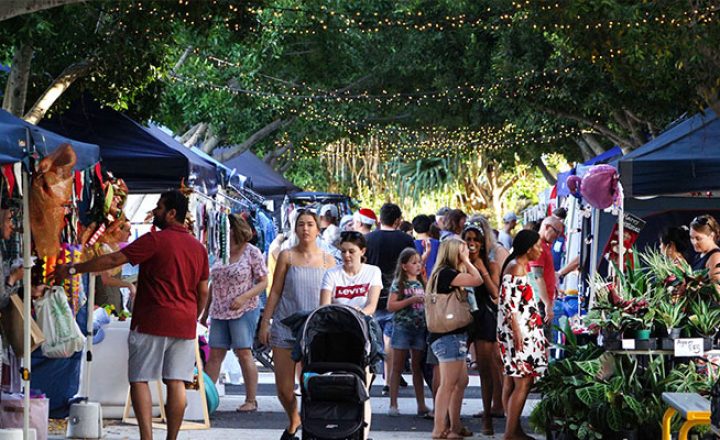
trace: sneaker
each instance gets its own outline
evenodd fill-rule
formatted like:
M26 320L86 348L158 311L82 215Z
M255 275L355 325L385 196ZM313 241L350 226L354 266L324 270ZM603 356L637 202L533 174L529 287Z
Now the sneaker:
M381 394L383 395L381 396L387 396L389 393L389 387L390 386L386 385L384 386L383 386Z
M400 416L399 408L395 407L390 406L388 412L388 416L392 417L396 417Z

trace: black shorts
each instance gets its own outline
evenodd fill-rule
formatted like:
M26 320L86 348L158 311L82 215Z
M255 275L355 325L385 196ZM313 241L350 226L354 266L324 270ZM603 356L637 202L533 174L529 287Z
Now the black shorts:
M479 304L479 310L473 312L473 321L468 330L468 334L470 342L474 342L480 340L490 342L497 342L497 308L486 304Z

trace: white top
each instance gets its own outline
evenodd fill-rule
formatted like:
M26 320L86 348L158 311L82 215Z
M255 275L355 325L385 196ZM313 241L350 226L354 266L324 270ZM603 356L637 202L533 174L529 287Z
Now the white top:
M511 235L509 234L504 230L500 230L498 236L498 242L509 251L512 247L512 241L513 239Z
M321 290L329 290L331 293L331 300L332 304L341 304L359 308L364 308L367 302L370 288L376 286L382 288L382 280L380 268L363 263L359 272L355 275L351 276L344 271L343 266L338 266L332 269L327 270L323 278L321 286Z

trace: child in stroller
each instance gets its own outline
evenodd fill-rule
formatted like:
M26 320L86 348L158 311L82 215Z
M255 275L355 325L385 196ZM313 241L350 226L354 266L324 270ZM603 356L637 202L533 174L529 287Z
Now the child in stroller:
M371 414L369 395L371 368L381 356L376 344L372 343L372 319L351 307L342 305L325 305L312 312L305 322L300 340L303 366L303 378L301 388L301 401L302 439L307 440L365 440L369 430Z

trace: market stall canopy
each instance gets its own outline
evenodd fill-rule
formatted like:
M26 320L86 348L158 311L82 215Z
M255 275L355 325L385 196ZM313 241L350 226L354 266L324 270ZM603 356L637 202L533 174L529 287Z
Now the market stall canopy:
M209 194L214 193L217 188L217 166L201 158L171 137L160 138L148 129L125 115L110 108L101 108L98 103L88 98L76 102L63 114L44 120L40 125L51 130L87 142L95 143L100 146L103 162L114 175L125 180L131 192L159 192L172 188L177 188L183 179L186 185L198 188Z
M51 153L59 146L66 143L71 145L77 156L76 169L80 170L88 168L100 161L100 151L98 146L68 138L29 123L3 110L0 110L0 163L13 163L23 160L25 153L23 149L26 139L26 134L28 129L37 152L43 157Z
M720 190L720 125L720 121L714 112L709 109L702 113L694 116L676 125L658 136L643 146L624 156L619 162L619 170L626 197L681 194L704 191Z
M224 165L249 178L253 190L264 196L283 195L300 191L299 188L287 180L266 163L249 150L225 162ZM224 149L214 149L216 154L222 152Z
M211 164L216 168L217 174L217 181L222 187L232 183L235 186L242 187L246 178L242 175L237 173L232 169L224 165L198 148L193 147L189 148L191 153L206 162ZM187 147L177 140L169 133L164 129L156 124L150 123L147 129L151 134L168 145L178 149L188 149Z

